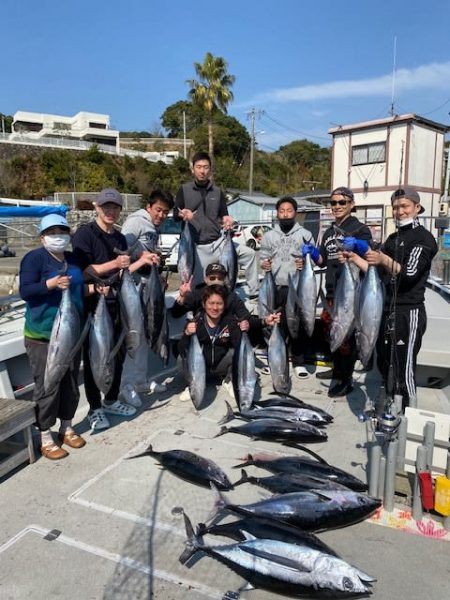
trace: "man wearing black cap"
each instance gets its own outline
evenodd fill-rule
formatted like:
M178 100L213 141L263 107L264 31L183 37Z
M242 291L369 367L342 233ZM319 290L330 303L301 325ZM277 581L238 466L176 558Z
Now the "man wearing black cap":
M399 393L403 396L403 406L417 407L415 374L417 357L426 327L426 314L424 302L426 282L429 275L432 260L437 252L437 244L431 233L418 223L418 215L424 212L418 192L411 187L405 186L396 190L391 197L392 208L397 230L389 236L380 251L369 250L364 257L368 264L377 265L380 269L386 288L385 310L377 344L377 363L388 392ZM389 379L391 361L393 370ZM395 389L389 389L393 384Z
M338 187L331 192L330 203L334 221L324 232L320 249L310 244L303 247L303 254L310 253L313 260L319 265L327 267L325 276L326 298L329 307L333 305L336 283L342 269L338 254L346 242L346 248L362 255L368 250L372 236L369 228L352 215L355 206L353 191L346 187ZM316 374L319 379L332 379L336 382L331 386L328 393L328 397L339 397L344 396L352 390L352 376L357 356L357 350L355 334L354 333L332 354L333 360L333 370ZM331 316L327 306L323 311L321 318L325 333L328 334L331 324Z

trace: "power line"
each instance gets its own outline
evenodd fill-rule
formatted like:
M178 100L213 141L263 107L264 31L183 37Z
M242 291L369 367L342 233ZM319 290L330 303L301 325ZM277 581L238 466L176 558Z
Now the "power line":
M298 130L292 127L282 123L272 117L266 112L265 113L265 117L269 119L276 124L283 128L294 132L295 133L302 135L306 137L311 137L316 139L325 140L329 142L329 138L318 136Z

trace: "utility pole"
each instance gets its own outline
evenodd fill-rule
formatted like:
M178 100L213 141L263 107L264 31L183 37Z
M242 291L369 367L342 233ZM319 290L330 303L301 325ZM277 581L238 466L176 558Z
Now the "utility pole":
M250 135L251 139L250 150L250 157L249 180L249 195L253 195L253 175L254 159L255 133L255 122L256 118L262 115L264 111L257 110L253 107L247 114L248 118L250 118L251 124L251 131Z
M183 153L185 160L187 157L187 151L186 132L186 114L184 110L183 111Z

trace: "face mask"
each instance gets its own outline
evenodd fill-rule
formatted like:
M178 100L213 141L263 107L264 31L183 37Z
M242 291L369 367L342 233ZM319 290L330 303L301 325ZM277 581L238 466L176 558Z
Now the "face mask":
M52 235L44 235L43 238L44 247L51 252L62 252L66 250L70 243L70 234L54 234Z
M414 222L414 217L410 217L410 218L399 220L397 218L396 223L397 227L404 227L410 225L412 225Z
M295 218L286 218L284 219L279 219L279 226L283 233L286 233L290 231L293 227L295 223Z

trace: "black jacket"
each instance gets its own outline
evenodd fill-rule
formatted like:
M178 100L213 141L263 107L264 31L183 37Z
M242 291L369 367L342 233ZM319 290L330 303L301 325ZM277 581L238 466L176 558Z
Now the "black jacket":
M179 318L187 313L187 312L192 311L195 316L202 308L202 300L203 292L207 285L205 282L195 288L191 293L187 294L183 304L175 302L170 311L172 317ZM238 321L249 320L251 315L244 303L235 292L230 292L227 298L225 309L225 314L234 316Z
M382 252L389 256L401 265L401 271L394 279L386 269L380 269L380 275L386 286L386 309L390 308L394 293L396 292L395 306L399 308L412 308L419 307L424 304L425 289L431 266L432 259L437 253L437 244L431 233L415 221L412 225L400 228L388 237L382 248Z
M205 314L202 310L195 319L197 326L197 336L202 347L207 371L216 366L227 353L231 349L237 347L240 339L241 332L236 318L230 315L224 315L216 328L211 332L208 328L205 321ZM179 344L179 350L181 355L186 355L189 345L191 336L187 335L184 332Z
M339 229L345 232L345 235L336 230L333 224L325 230L320 248L320 252L326 268L325 282L327 298L333 298L337 279L342 268L337 258L337 253L339 249L339 244L344 238L349 236L366 241L372 240L371 232L368 226L362 223L355 216L350 216L339 225Z

